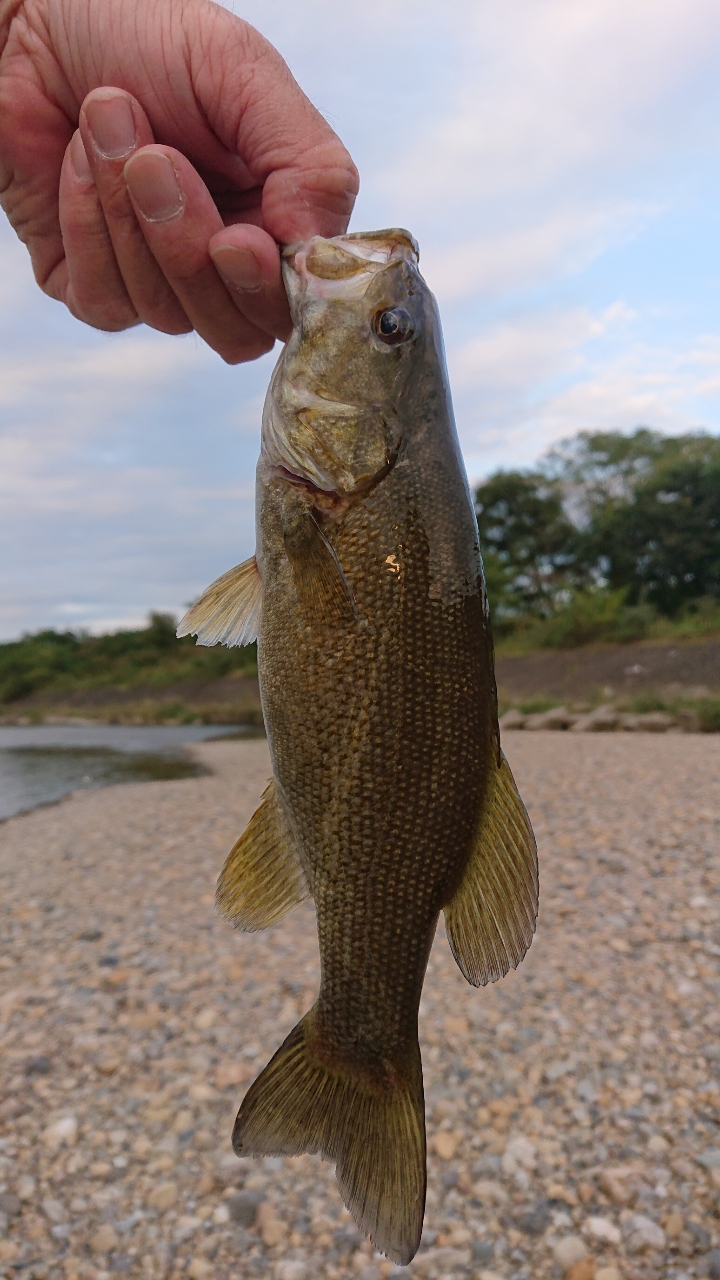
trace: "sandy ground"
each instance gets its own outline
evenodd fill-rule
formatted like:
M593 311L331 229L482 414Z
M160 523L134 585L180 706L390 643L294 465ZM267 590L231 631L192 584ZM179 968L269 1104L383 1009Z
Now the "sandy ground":
M0 1275L28 1280L110 1280L114 1275L197 1280L417 1277L607 1280L720 1274L720 737L508 734L506 746L536 827L541 854L542 906L538 935L519 973L480 993L465 985L440 932L431 959L421 1013L430 1148L428 1208L423 1246L406 1272L375 1256L340 1205L332 1168L316 1159L239 1161L230 1153L230 1129L243 1090L313 998L319 972L312 910L305 906L265 935L238 935L213 915L212 887L223 858L253 808L270 768L264 742L204 744L199 750L215 776L85 793L0 826L1 910Z

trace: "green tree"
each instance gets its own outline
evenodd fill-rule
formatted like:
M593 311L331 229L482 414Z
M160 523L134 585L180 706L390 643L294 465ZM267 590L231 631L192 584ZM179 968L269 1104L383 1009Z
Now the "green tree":
M584 571L580 569L577 552L577 530L564 511L562 481L538 471L515 471L498 471L476 489L476 509L492 616L499 620L530 614L545 616L551 613L559 600L567 598L569 592L581 585Z
M720 597L720 439L700 432L670 438L640 427L630 437L614 433L583 433L561 445L547 457L545 469L563 488L566 503L580 529L576 552L586 569L615 589L625 588L628 603L648 602L669 616L696 597Z

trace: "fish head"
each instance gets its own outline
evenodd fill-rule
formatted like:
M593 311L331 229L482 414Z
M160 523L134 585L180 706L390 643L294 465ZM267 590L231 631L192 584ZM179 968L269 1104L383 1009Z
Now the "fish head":
M283 255L283 273L295 328L279 360L268 394L263 421L263 452L266 462L290 480L318 493L344 499L367 492L393 465L403 442L400 402L424 356L428 333L435 330L435 303L418 270L418 248L412 236L402 229L324 239L319 236L287 248Z

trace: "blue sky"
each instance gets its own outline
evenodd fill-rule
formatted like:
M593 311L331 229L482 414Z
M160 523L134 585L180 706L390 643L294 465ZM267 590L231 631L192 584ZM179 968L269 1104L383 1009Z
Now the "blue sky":
M406 7L366 0L361 9L329 0L250 0L233 6L277 45L306 91L348 144L361 170L362 188L352 226L357 229L406 224L421 242L421 267L440 301L460 435L471 480L502 466L530 465L553 441L585 428L631 429L641 423L669 432L720 428L720 15L716 0L539 0L415 0L409 22ZM23 250L5 224L0 234L0 638L46 626L99 629L139 624L152 607L179 612L209 581L253 551L253 481L262 401L274 357L230 370L195 337L168 338L140 328L123 335L94 334L37 291Z

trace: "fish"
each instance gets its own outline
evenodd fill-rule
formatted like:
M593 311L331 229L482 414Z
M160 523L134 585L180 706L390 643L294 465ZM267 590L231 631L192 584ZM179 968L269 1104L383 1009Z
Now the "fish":
M496 980L520 963L533 938L538 906L537 853L531 825L500 745L492 638L475 513L455 428L437 303L419 271L419 248L409 231L391 229L311 240L284 248L281 260L294 328L272 375L263 413L256 495L257 553L213 583L186 615L177 631L206 645L258 643L259 686L274 776L218 878L217 905L225 919L250 932L272 925L308 896L314 900L321 964L319 995L244 1096L232 1133L238 1156L289 1156L311 1151L334 1163L342 1201L378 1250L398 1264L408 1265L420 1244L426 1193L426 1138L418 1010L428 960L441 911L450 948L466 980L477 987Z

